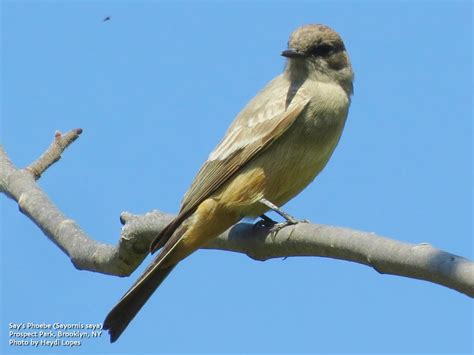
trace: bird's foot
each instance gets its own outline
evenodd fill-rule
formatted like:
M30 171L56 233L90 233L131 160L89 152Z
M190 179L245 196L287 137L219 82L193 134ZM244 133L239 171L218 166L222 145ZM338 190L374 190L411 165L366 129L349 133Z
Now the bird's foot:
M282 210L271 202L263 198L259 201L284 218L285 220L284 222L278 223L265 215L260 216L261 220L257 223L262 226L270 228L270 233L275 233L285 227L290 225L294 225L300 223L309 223L305 220L300 221L295 218Z
M288 220L287 220L283 222L277 223L270 227L270 232L272 233L276 233L278 232L285 227L298 224L299 223L308 223L308 221L304 220L298 220L294 219L290 221Z

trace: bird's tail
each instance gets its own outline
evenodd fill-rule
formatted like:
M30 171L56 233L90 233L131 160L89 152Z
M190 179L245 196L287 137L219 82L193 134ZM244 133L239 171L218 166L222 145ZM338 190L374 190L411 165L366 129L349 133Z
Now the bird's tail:
M174 223L172 228L166 228L167 232L165 236L166 240L160 252L113 309L109 313L104 321L103 328L109 331L111 343L116 341L153 293L161 284L173 269L176 265L176 260L172 261L174 257L173 255L182 237L188 228L182 225L177 225ZM158 239L162 238L163 233L161 233Z
M158 268L158 265L152 264L144 274L145 277L141 277L123 297L119 302L109 313L104 321L103 328L109 331L111 342L115 342L119 337L146 302L153 293L160 285L173 269L175 265L170 266L166 268Z

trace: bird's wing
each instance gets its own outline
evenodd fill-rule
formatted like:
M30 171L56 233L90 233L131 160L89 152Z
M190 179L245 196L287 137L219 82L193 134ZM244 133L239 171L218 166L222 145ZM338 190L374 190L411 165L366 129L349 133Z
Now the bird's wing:
M290 88L287 80L280 76L268 84L239 114L226 133L223 139L214 150L199 171L189 189L182 200L181 209L178 215L160 234L151 245L150 249L153 253L165 244L179 225L196 209L198 205L216 191L240 169L261 151L265 149L286 131L305 108L310 100L302 95L291 93L292 101L287 103L288 92Z

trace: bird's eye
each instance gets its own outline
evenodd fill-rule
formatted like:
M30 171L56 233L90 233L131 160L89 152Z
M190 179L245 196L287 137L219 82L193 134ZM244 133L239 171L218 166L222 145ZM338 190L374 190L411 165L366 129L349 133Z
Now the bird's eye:
M323 57L328 55L333 52L334 48L334 47L328 44L323 44L316 46L310 50L310 54L314 56L316 56Z

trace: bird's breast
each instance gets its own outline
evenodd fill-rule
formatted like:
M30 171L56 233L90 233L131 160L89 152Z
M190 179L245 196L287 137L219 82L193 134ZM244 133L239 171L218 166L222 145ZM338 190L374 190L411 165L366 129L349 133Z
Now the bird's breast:
M311 95L311 99L307 107L283 136L271 145L266 153L256 160L255 164L260 166L265 174L265 197L276 204L281 205L285 203L306 187L319 173L325 167L339 140L347 117L349 103L349 99L344 91L339 85L326 83L318 83L313 87L304 89L303 95Z
M306 111L304 123L305 129L316 135L324 133L326 129L333 127L343 127L347 116L350 100L346 93L341 86L335 83L314 82L302 88L303 95L309 97L310 101Z

